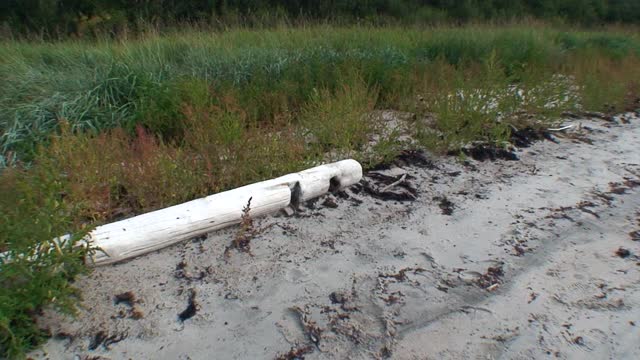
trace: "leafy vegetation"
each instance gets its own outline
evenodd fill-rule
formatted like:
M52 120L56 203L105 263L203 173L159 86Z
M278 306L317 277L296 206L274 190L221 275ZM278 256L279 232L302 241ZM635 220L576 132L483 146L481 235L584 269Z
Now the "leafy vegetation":
M8 358L22 358L24 350L32 348L47 337L46 331L38 328L34 319L43 306L51 306L63 312L73 313L80 294L72 285L74 276L87 272L83 257L95 250L83 244L81 240L90 228L86 226L75 226L75 204L61 199L67 184L49 160L43 158L36 169L24 170L11 169L4 172L0 178L0 280L0 354ZM68 238L53 240L72 229L76 229Z
M4 41L0 47L0 115L0 251L8 251L0 260L0 312L0 355L20 357L42 339L43 332L34 325L33 317L46 306L72 312L78 296L71 279L87 270L82 260L92 249L82 245L82 237L93 226L294 171L326 161L350 156L369 166L387 162L405 148L425 148L442 153L456 152L474 140L503 147L514 128L550 126L566 111L592 110L613 113L637 108L640 91L640 36L620 28L596 31L555 29L519 25L502 27L472 26L457 28L339 27L325 26L254 31L241 29L220 33L193 30L121 40L41 42ZM51 240L70 231L72 236L60 244Z

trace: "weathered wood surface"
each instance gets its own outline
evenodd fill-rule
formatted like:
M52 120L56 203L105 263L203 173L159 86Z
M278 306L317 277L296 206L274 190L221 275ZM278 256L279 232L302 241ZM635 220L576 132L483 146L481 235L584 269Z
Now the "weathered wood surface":
M101 249L93 257L91 262L96 265L111 264L147 253L193 237L202 235L240 222L243 208L251 198L250 215L254 217L278 211L294 203L294 205L322 195L331 190L337 190L357 183L362 178L362 169L360 164L354 160L344 160L339 162L315 167L304 171L257 183L191 201L124 220L100 226L89 234L89 242Z

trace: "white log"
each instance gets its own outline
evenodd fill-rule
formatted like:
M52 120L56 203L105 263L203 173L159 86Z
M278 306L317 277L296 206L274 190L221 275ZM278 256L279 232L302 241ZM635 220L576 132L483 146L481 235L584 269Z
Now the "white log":
M193 237L201 235L240 222L243 208L251 197L250 215L254 217L277 211L286 207L292 203L299 203L324 194L330 190L338 190L357 183L362 178L362 167L356 160L346 160L316 167L300 172L242 187L116 222L100 226L90 233L87 241L101 249L91 259L94 265L110 264L141 255Z

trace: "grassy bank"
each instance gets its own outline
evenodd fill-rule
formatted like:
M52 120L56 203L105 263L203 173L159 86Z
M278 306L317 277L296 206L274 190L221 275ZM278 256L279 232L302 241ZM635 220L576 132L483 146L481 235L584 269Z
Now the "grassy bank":
M31 319L44 304L72 311L74 302L71 278L85 269L80 260L86 249L73 248L73 243L94 225L175 204L229 188L299 170L322 161L353 157L368 166L391 160L402 148L424 148L441 153L455 152L474 141L505 147L514 128L547 126L556 122L562 112L587 110L614 113L635 108L640 90L640 36L623 31L569 31L517 26L499 28L478 26L463 28L408 29L404 28L289 28L256 32L239 30L222 33L187 32L119 42L0 43L0 94L0 249L10 251L18 261L0 265L0 285L6 289L0 299L0 353L16 355L36 344L41 334ZM62 249L42 242L73 230L75 235ZM391 109L405 114L391 121L379 111Z

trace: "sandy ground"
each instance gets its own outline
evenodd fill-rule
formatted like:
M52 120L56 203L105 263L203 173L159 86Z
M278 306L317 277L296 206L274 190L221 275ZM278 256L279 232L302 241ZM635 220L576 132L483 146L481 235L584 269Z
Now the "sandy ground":
M640 119L629 115L611 122L584 120L580 129L517 151L518 161L461 161L453 157L428 159L409 153L393 168L368 174L362 183L341 194L325 196L292 216L281 215L254 220L262 233L251 241L251 254L231 250L227 258L224 251L238 232L238 227L218 232L121 264L100 268L77 284L85 293L84 307L76 321L49 313L41 322L56 336L33 358L68 359L317 359L518 359L549 358L572 359L640 359L640 257L640 172ZM384 200L371 194L407 173L406 182L391 189Z

